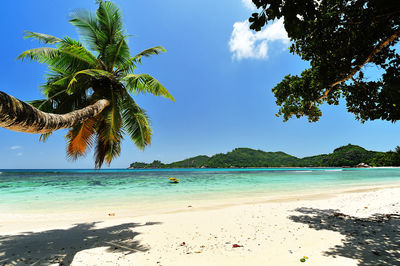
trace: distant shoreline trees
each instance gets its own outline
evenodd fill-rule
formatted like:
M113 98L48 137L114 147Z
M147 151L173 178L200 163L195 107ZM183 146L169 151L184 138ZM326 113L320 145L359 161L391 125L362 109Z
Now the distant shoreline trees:
M267 152L246 148L238 148L225 154L221 153L210 157L203 155L190 158L181 161L165 164L157 160L151 163L136 162L131 164L129 168L144 169L171 168L245 168L268 167L354 167L361 163L365 163L371 166L400 166L400 147L396 146L396 152L392 151L384 152L368 151L359 146L350 144L336 149L330 154L324 154L308 157L300 158L281 152Z

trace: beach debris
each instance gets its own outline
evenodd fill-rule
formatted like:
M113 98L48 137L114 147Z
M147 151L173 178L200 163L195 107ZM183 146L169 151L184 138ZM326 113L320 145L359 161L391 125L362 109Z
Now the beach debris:
M179 245L181 246L185 246L186 244L187 243L183 242Z
M368 209L368 206L363 207L366 209Z
M243 247L243 245L235 244L233 244L232 247L233 248Z
M200 248L205 248L205 246L203 245L201 245Z
M201 253L201 251L194 251L194 253Z
M299 260L302 262L307 262L305 261L309 258L306 256L302 256L304 257Z
M115 216L115 213L109 213L108 216Z
M381 256L381 253L378 251L374 250L370 252L374 253L373 254L377 256Z
M191 208L193 206L189 205L188 204L188 208Z

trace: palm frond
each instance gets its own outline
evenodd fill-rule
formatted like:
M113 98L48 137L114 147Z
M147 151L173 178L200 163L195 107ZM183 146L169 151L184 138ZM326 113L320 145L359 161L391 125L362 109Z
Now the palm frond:
M137 67L137 61L132 58L130 58L124 62L119 66L118 67L118 73L131 74L133 74L134 71Z
M62 44L61 42L58 47L60 52L61 53L71 57L77 60L82 61L87 63L87 67L94 68L98 66L99 64L98 59L79 42L72 39L68 37L64 37Z
M153 55L157 55L163 52L166 52L166 50L164 47L160 46L156 46L145 50L139 53L135 56L132 59L132 60L141 64L141 61L142 57L149 57Z
M28 103L38 109L42 111L50 113L54 113L54 107L53 103L51 99L40 99L42 100L37 100L29 101Z
M118 141L111 143L110 147L107 151L105 157L106 162L107 162L109 166L113 159L119 156L120 156L121 150L121 145L122 135L120 135Z
M107 71L98 69L84 69L86 70L79 71L74 74L71 79L68 85L67 92L68 93L72 93L74 90L74 86L78 81L77 77L80 75L86 75L96 79L107 78L111 80L112 80L115 78L113 74Z
M102 119L99 124L97 131L97 141L94 155L95 159L95 168L100 169L105 159L108 164L111 164L112 159L120 155L121 149L121 142L123 138L120 129L111 139L109 134L110 132L110 126L106 119Z
M112 94L111 104L109 108L107 110L103 115L105 123L107 126L106 130L103 131L103 138L111 143L117 142L120 141L120 133L122 126L122 119L120 110L120 106L118 103L118 99L113 95Z
M68 87L75 73L72 70L68 69L67 70L50 67L51 71L46 74L46 83L42 85L42 91L47 98L52 99L60 99L66 97L70 97L70 91L74 92L76 97L83 97L92 85L91 78L88 76L83 76L79 77L79 82L74 84L72 90L71 87L69 92Z
M109 143L103 141L99 136L101 132L100 129L99 129L97 133L98 135L97 137L95 151L94 150L95 167L96 169L100 169L102 166L104 162L105 157L107 152L110 148L110 147Z
M62 42L62 39L56 37L51 35L40 33L28 31L25 31L25 35L24 38L32 38L37 40L45 44L53 44Z
M122 80L126 82L126 86L128 90L129 91L133 93L141 93L145 92L150 93L156 96L160 96L165 97L174 101L173 97L163 85L157 80L153 77L147 74L127 74Z
M46 47L38 48L27 50L16 58L21 60L28 59L42 63L48 64L50 66L54 68L67 70L72 69L76 71L89 68L99 68L99 63L96 57L82 46L79 42L75 42L69 38L64 38L62 42L58 44L58 48Z
M91 50L95 51L99 51L101 48L101 44L105 42L108 39L105 32L102 32L99 28L98 22L96 16L86 10L77 10L70 14L70 23L77 27L79 33L81 38L85 41Z
M104 58L106 65L110 66L109 67L110 72L111 71L113 70L115 66L119 66L123 64L130 59L130 51L128 46L124 37L122 37L120 41L118 43L114 44L108 45L105 52L105 58Z
M47 80L48 78L46 85L45 85L41 87L45 89L43 91L46 95L48 94L46 90L49 89L49 85L51 85L53 87L55 86L64 88L68 88L68 86L73 75L67 75L63 76L59 75L55 75L47 74ZM66 90L67 89L63 90L66 91Z
M18 56L17 59L24 60L24 59L28 59L33 61L37 61L41 63L48 63L51 59L56 57L59 55L59 51L55 48L47 47L43 47L39 48L36 48L25 51Z
M66 137L68 141L67 150L67 156L75 161L79 156L84 156L86 153L88 148L92 146L94 139L95 130L96 130L95 126L96 122L95 118L90 118L84 122L80 125L70 130Z
M161 53L162 52L166 52L165 48L161 46L155 46L157 47L150 48L145 50L133 57L129 59L124 61L123 63L118 65L118 71L122 73L129 74L133 73L136 68L137 68L137 64L141 64L142 62L141 61L142 57L149 57L152 55L157 55Z
M143 150L146 146L151 144L151 139L152 131L149 118L144 110L139 107L129 94L126 94L122 101L122 110L123 126L126 132L134 143L139 149Z
M40 135L39 140L40 141L44 142L42 143L46 142L53 132L48 132L50 133L44 133Z
M101 119L97 131L97 140L98 138L95 154L96 167L100 167L105 159L108 164L110 164L113 158L119 156L121 149L120 144L123 139L122 130L122 120L120 108L120 104L118 102L118 98L112 95L110 101L111 102L110 106L101 113Z
M99 3L99 7L97 10L96 15L99 27L99 29L107 35L107 42L103 44L103 48L110 44L116 44L116 40L123 34L123 26L121 13L117 5L110 1L103 1Z
M48 99L42 100L31 101L30 103L37 108L41 110L46 112L59 114L63 114L79 109L83 108L92 103L90 95L86 94L90 86L90 83L81 82L75 89L73 95L68 94L66 88L61 86L57 86L50 83L45 84L42 86L42 90L45 95Z

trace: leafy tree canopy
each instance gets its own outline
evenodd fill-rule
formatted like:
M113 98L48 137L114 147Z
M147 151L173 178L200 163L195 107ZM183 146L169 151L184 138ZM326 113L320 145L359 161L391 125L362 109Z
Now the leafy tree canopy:
M250 28L258 31L270 21L282 18L288 35L292 42L290 49L291 53L296 54L310 63L310 68L305 70L299 75L288 75L272 89L280 108L277 115L282 115L285 121L294 116L298 117L307 116L310 122L316 122L322 114L319 105L325 102L331 105L338 105L341 96L346 100L348 111L355 114L356 118L362 121L380 119L394 122L400 119L400 57L396 48L400 33L400 2L396 0L315 0L252 0L260 12L252 14L250 20ZM381 75L375 79L369 79L365 74L365 69L371 65Z

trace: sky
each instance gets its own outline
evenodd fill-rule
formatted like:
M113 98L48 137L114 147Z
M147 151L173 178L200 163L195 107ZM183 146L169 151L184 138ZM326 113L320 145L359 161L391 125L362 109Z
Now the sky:
M175 98L176 102L150 95L134 95L136 102L146 110L151 119L154 132L151 146L142 151L138 150L128 138L123 142L121 156L102 168L126 168L134 161L149 162L156 160L171 162L198 155L211 155L228 152L237 147L246 147L268 151L282 151L298 157L302 157L331 152L336 148L349 143L359 145L369 150L385 151L392 150L398 145L399 124L382 121L373 121L362 124L346 111L344 101L338 106L322 105L323 117L316 123L309 123L306 118L294 119L285 122L274 114L278 111L271 89L287 74L298 74L307 67L307 62L301 61L299 57L288 52L289 42L281 21L275 21L258 33L249 30L247 19L255 10L250 0L171 0L121 1L115 1L120 7L124 17L124 24L128 34L135 35L129 39L132 54L161 44L167 49L167 53L144 59L137 73L149 73L158 79ZM0 33L2 37L0 44L0 67L1 73L0 90L24 101L43 98L40 90L47 68L39 63L15 60L25 50L43 46L37 42L23 39L24 30L50 34L60 37L67 36L79 38L73 26L68 21L69 13L77 9L96 10L95 0L80 0L58 1L51 0L21 1L3 0L2 5L5 11L0 18ZM66 159L66 130L60 130L54 133L46 143L39 142L39 135L15 132L0 127L0 169L19 169L94 168L93 152L74 162Z

